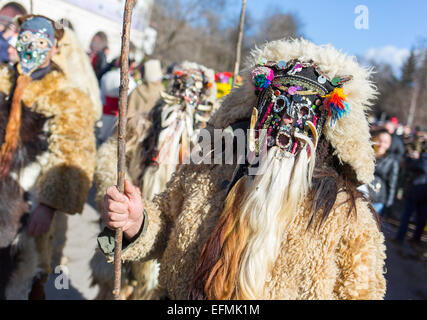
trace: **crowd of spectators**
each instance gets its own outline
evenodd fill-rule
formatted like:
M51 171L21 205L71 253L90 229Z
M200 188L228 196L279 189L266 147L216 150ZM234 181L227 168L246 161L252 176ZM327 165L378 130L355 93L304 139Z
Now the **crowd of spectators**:
M399 219L399 227L394 239L398 243L403 243L406 239L410 223L414 222L415 228L407 242L413 246L419 247L426 227L427 217L427 133L420 127L413 128L399 124L397 118L392 118L384 122L378 122L372 126L372 135L376 157L375 179L369 187L370 195L374 208L383 219Z

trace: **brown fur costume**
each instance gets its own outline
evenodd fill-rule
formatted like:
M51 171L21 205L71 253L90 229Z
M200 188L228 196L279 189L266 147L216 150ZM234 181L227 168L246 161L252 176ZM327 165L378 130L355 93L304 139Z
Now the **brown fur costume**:
M0 182L1 219L4 223L0 224L2 235L5 230L11 236L1 245L2 264L8 256L10 269L2 275L5 279L2 283L2 297L9 299L26 299L34 277L42 269L45 274L49 274L52 251L52 238L55 232L55 220L49 233L35 239L26 234L26 217L31 211L29 200L33 208L40 203L50 206L57 211L72 214L81 213L91 184L95 163L94 112L91 101L86 94L70 85L59 68L53 66L51 71L40 80L33 80L24 91L22 99L22 118L18 146L13 156L11 169L7 177ZM0 103L1 139L4 139L5 127L8 117L12 92L17 75L15 70L7 66L0 66L0 91L2 95ZM5 183L9 188L2 188Z

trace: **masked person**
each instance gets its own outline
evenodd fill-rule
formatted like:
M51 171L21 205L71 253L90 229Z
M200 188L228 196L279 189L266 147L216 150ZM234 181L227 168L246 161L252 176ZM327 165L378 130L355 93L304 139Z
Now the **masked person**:
M90 186L95 165L94 112L91 100L83 91L70 85L62 71L52 60L57 51L57 44L63 36L63 29L56 29L54 21L42 16L29 15L19 18L20 29L16 47L20 60L16 67L2 66L0 70L0 111L1 141L0 164L0 215L1 241L0 252L2 264L0 291L0 298L13 299L43 298L43 285L50 271L52 255L52 239L55 235L55 219L62 213L74 214L82 212Z
M128 124L127 141L126 149L128 162L127 174L134 184L141 188L143 198L151 201L155 195L163 191L171 176L190 154L191 146L195 143L194 139L201 128L205 126L211 114L216 108L216 87L214 83L214 71L198 64L190 62L183 62L174 72L174 77L168 89L160 93L161 98L148 115L144 111L131 114ZM124 297L134 299L147 299L157 285L158 263L154 261L146 263L133 263L127 265L128 273L123 288ZM99 150L97 156L97 166L95 174L95 183L97 190L97 200L99 208L102 208L104 194L106 189L117 181L117 169L116 165L117 155L117 138L115 134ZM99 284L101 288L98 298L103 299L112 298L112 271L111 266L106 265L104 256L100 253L96 253L92 263L94 284Z
M384 266L385 254L384 238L379 229L375 212L356 187L373 179L374 155L365 112L376 93L368 70L360 67L354 59L328 46L317 46L305 39L273 41L253 51L241 86L233 90L209 122L209 126L218 129L245 127L249 130L247 146L250 155L238 165L193 163L180 167L168 184L165 191L150 201L142 199L136 187L127 180L123 196L114 186L108 189L104 201L103 218L108 227L98 238L99 246L111 262L114 248L113 228L124 227L123 261L145 261L154 257L160 259L159 285L155 296L159 298L182 299L383 299L385 292Z

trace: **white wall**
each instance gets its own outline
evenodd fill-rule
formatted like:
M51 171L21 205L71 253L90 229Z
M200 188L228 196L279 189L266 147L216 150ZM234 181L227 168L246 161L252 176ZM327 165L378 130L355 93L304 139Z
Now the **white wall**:
M118 22L109 19L99 14L91 12L74 5L61 0L33 0L33 13L44 15L54 20L59 20L63 18L67 19L72 23L76 33L84 48L88 50L92 38L97 32L102 31L107 34L109 42L110 53L108 58L111 59L120 55L121 47L121 42L122 24ZM131 32L131 40L137 48L137 61L143 58L144 46L147 47L147 37L152 41L154 29L147 28L146 32L133 29ZM151 9L153 0L139 0L137 9L135 7L135 14ZM12 0L22 5L30 12L30 0ZM2 7L11 0L0 0L0 7ZM150 48L150 44L145 50L149 54ZM118 1L116 0L103 0L106 1Z

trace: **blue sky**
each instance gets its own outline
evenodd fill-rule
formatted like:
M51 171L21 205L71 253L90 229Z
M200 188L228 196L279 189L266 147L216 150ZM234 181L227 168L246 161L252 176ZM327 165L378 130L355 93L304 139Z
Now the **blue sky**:
M390 63L398 67L407 56L412 47L419 44L422 39L427 43L427 0L326 0L322 1L314 0L247 0L247 8L254 18L260 18L268 12L277 11L297 14L303 25L302 32L308 38L318 44L330 43L336 47L350 54ZM369 11L369 30L359 30L355 28L355 20L358 16L354 9L359 5L365 5ZM238 14L240 0L230 0L230 9Z

